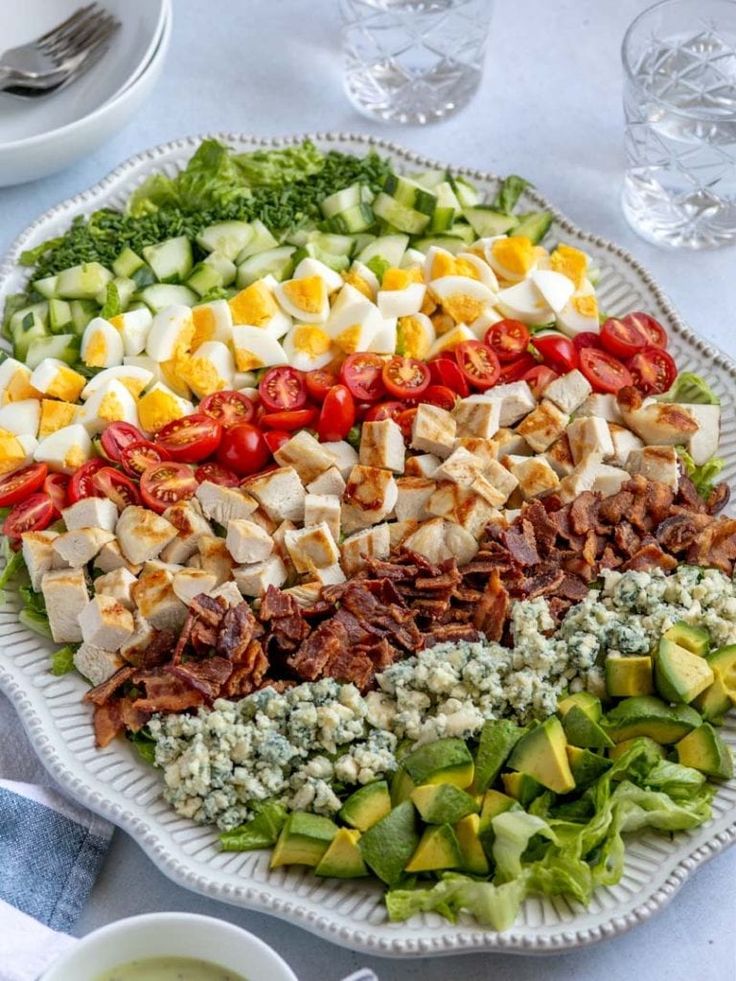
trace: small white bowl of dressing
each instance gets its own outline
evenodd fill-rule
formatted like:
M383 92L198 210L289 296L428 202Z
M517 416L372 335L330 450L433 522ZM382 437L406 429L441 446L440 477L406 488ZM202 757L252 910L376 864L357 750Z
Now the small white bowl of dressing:
M206 916L180 913L157 913L127 918L108 925L84 937L58 960L43 976L41 981L298 981L295 974L275 951L254 935L230 923Z

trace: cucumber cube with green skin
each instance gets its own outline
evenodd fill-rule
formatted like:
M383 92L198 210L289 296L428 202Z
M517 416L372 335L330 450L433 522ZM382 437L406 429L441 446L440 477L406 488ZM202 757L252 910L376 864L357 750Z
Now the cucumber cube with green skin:
M148 246L143 249L144 258L153 271L159 283L184 283L193 269L193 259L191 243L186 236L176 236L155 245Z
M542 240L549 230L553 221L553 215L549 212L535 212L533 213L522 214L518 216L518 223L513 230L513 234L517 236L525 236L534 244L538 243Z
M571 771L573 775L577 789L582 789L590 785L611 766L611 760L589 750L572 745L567 745L566 750Z
M386 177L382 191L396 202L416 212L429 216L433 214L437 204L437 196L410 178L391 173Z
M721 725L726 714L734 704L734 699L725 682L721 669L718 665L712 665L714 676L714 680L712 684L693 700L692 704L700 713L705 721Z
M81 336L89 322L99 313L99 305L93 300L71 300L70 307L73 327L74 331L77 335Z
M671 706L654 696L634 696L618 703L607 715L605 722L605 731L617 743L640 736L648 736L658 743L665 745L675 743L701 724L701 718L695 710L686 705L680 704Z
M366 876L370 874L361 854L359 846L360 831L340 827L314 871L317 876L347 879Z
M380 236L364 247L357 257L359 261L366 265L374 258L382 258L391 266L399 266L409 244L409 236L405 234Z
M428 784L417 787L411 794L411 799L424 822L430 824L454 824L466 816L478 812L478 805L474 797L451 784Z
M507 215L485 206L477 206L473 207L464 207L463 214L478 238L492 237L512 233L516 234L516 227L519 222L515 216Z
M243 289L267 275L273 275L279 282L289 278L295 266L294 257L297 248L292 245L287 245L254 254L238 262L236 284L238 289Z
M65 269L59 273L56 292L58 297L64 299L95 299L113 278L113 273L98 262L89 262Z
M454 825L454 831L459 846L461 859L459 868L463 871L473 875L488 875L490 867L480 836L480 819L478 814L469 814Z
M661 696L669 701L689 703L698 695L712 684L714 677L713 671L706 659L680 646L664 636L660 641L658 652L655 661L655 680L657 689Z
M730 779L733 775L733 761L730 749L710 724L705 723L687 735L674 746L678 762L686 766L690 766L713 779Z
M192 307L199 299L196 293L184 285L157 283L143 289L139 296L154 314L172 305L179 304Z
M141 268L145 265L144 260L130 248L126 246L112 264L112 269L116 277L121 277L130 278Z
M484 723L479 739L479 744L475 758L475 772L473 788L476 793L482 793L495 782L502 767L516 744L526 730L507 720L489 720Z
M33 291L46 299L50 299L55 297L58 289L58 275L47 277L34 281L31 285Z
M649 655L621 656L609 655L605 662L605 675L607 694L612 697L628 697L638 695L654 694L653 661Z
M251 223L235 220L219 222L209 226L201 231L197 237L197 243L209 253L218 253L230 260L235 260L256 235Z
M256 219L250 223L251 229L253 234L242 250L237 254L236 263L238 265L244 261L249 257L265 251L274 249L280 244L262 221Z
M566 696L558 702L557 711L562 719L574 706L581 710L594 722L600 721L602 714L602 706L599 698L589 692L581 691Z
M404 873L404 869L414 853L420 840L416 825L416 814L413 804L409 801L404 801L362 835L359 841L360 852L365 862L381 880L390 886L396 885L401 879Z
M53 298L48 301L49 327L52 333L61 333L68 329L73 329L71 305L68 301Z
M474 765L472 756L463 739L445 738L418 747L403 760L403 768L416 786L427 783L450 783L464 790L472 784L474 775Z
M526 773L518 772L510 772L501 774L501 780L507 795L515 799L525 809L539 796L546 790L538 780Z
M666 752L663 746L648 736L638 736L618 743L608 751L609 760L613 761L617 760L632 748L635 743L642 742L655 752L662 758L666 757Z
M414 873L434 871L457 868L462 864L462 856L459 844L453 828L448 824L436 825L425 829L415 851L404 869L409 873Z
M383 780L361 786L345 802L339 812L339 816L345 823L362 832L366 831L381 819L387 815L391 809L391 799L387 782Z
M552 716L524 735L516 744L508 760L509 768L529 775L546 788L556 793L566 793L574 789L575 784L569 765L566 753L567 740L561 723L557 716ZM575 705L565 716L566 721L572 712L579 712L583 719L591 725L596 725Z
M710 649L710 633L705 627L691 625L683 621L678 621L664 633L664 637L694 654L703 657L707 655Z
M271 857L270 868L276 868L283 865L297 864L314 867L318 865L338 831L337 825L327 817L303 812L293 812L288 818L279 836Z

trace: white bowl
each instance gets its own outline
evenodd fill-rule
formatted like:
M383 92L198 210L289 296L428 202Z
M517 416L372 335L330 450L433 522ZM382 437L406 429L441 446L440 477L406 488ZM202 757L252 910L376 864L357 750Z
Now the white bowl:
M42 117L34 117L33 128L38 131L13 138L14 128L5 120L8 95L0 96L3 101L0 121L0 187L31 181L60 170L91 151L124 126L146 100L161 73L170 41L172 28L171 0L157 0L161 3L162 27L158 42L151 54L150 37L124 72L107 67L119 64L109 53L84 77L59 94L33 103L18 100L13 109L25 107L32 112L41 111ZM56 112L67 93L87 107L80 116L77 104L77 114L59 126L59 120L65 116ZM119 4L122 20L127 16L124 12L127 0L114 0L106 5L113 11ZM82 97L97 81L100 85L92 103ZM140 0L130 8L137 8Z
M230 923L206 916L180 913L156 913L127 918L108 925L86 936L64 954L43 976L42 981L95 981L104 972L135 960L158 957L185 957L207 961L239 974L249 981L298 981L297 977L279 955L254 935Z

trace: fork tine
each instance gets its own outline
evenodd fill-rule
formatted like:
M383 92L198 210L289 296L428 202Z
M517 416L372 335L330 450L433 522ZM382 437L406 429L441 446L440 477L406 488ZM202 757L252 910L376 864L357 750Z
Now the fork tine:
M44 51L53 57L59 59L64 57L70 46L75 46L77 39L85 34L90 26L106 15L105 11L96 4L92 4L80 11L81 16L76 19L72 27L59 31L51 41L45 41L41 46Z
M81 29L54 50L54 57L61 62L79 55L89 46L97 42L100 38L109 36L120 26L113 16L106 13L99 13L89 18Z
M73 29L77 22L87 14L96 4L92 3L79 8L66 20L52 28L47 32L36 39L35 44L41 45L45 43L51 43L63 33L69 29Z

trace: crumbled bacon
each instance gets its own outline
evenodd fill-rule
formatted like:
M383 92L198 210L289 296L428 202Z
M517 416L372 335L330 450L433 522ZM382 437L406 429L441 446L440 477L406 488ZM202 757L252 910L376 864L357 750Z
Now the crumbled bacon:
M112 676L102 683L92 688L85 693L84 700L92 703L98 706L108 703L118 690L132 678L136 673L136 668L132 666L125 666L117 670Z
M233 668L232 662L226 658L216 655L209 658L198 660L192 660L172 666L170 672L182 680L192 688L201 693L207 701L213 701L219 693L223 685L231 675Z
M494 570L489 579L486 588L474 606L472 621L474 628L482 632L488 640L499 641L502 635L509 607L510 601L508 592L503 585L498 571Z

